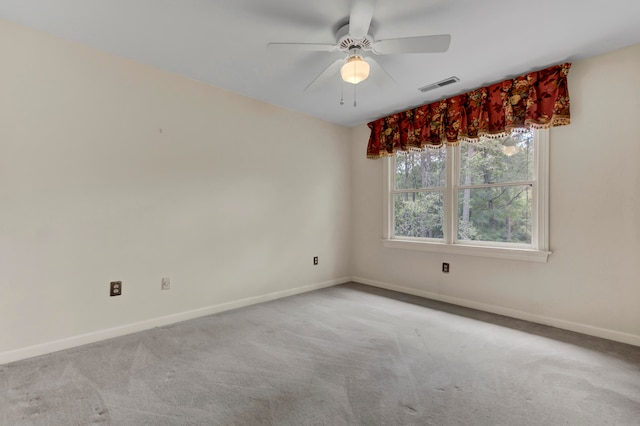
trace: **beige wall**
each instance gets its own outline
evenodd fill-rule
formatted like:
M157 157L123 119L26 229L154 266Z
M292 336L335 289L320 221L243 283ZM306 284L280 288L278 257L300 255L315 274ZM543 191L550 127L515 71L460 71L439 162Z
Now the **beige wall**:
M262 300L348 280L350 263L350 134L348 129L239 96L0 20L0 297L0 363ZM113 280L123 280L123 296L109 298L108 283ZM172 290L160 292L161 276L171 276ZM321 263L314 267L311 259L317 255Z
M569 75L572 110L572 125L552 129L550 136L550 247L553 252L547 264L449 255L383 248L380 240L382 231L382 162L364 158L369 131L364 125L353 129L353 216L358 219L353 222L353 256L352 274L358 281L396 289L640 345L640 156L640 101L640 44L615 52L575 63ZM451 273L446 275L439 272L443 261L451 262Z

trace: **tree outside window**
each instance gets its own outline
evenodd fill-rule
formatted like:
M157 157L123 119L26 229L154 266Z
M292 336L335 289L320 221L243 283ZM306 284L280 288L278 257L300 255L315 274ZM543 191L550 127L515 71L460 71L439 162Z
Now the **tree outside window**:
M516 133L502 138L488 139L473 143L461 142L459 146L440 149L411 152L397 152L391 163L393 172L389 201L393 202L392 221L392 238L434 240L452 244L477 244L481 242L488 246L504 244L530 247L536 244L537 220L536 212L537 180L539 163L536 151L538 131Z

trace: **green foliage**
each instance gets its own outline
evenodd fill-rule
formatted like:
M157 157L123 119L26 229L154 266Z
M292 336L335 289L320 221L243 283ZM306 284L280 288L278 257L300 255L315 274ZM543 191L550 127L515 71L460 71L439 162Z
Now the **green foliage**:
M396 166L395 177L396 189L444 188L446 183L446 151L442 149L440 150L431 150L416 152L397 153L395 162Z
M443 238L443 217L444 208L443 191L446 181L446 150L426 150L428 151L400 153L396 154L395 187L400 190L428 188L434 189L426 192L406 192L396 194L394 202L395 208L395 235L410 237L433 238Z
M444 205L443 194L440 190L435 192L415 193L406 193L396 194L394 202L395 204L395 235L410 237L433 238L443 238L443 217Z
M532 178L533 168L533 157L532 136L527 133L523 134L517 133L507 138L499 139L489 139L475 143L460 143L460 155L460 185L468 185L489 184L493 183L527 181ZM515 146L518 150L516 154L508 156L503 153L503 145Z
M460 186L458 194L458 239L501 242L531 243L531 186L533 166L533 142L531 134L515 134L507 138L488 140L472 144L460 143ZM444 200L444 189L446 185L446 149L435 151L396 153L395 190L406 190L395 194L395 235L408 237L443 238ZM515 147L510 149L517 152L509 156L504 154L503 145Z
M530 185L498 187L465 190L461 190L459 196L459 239L486 241L525 243L531 243L531 217L530 212L531 204ZM463 216L464 206L463 196L464 191L470 191L469 212L469 219L465 221Z

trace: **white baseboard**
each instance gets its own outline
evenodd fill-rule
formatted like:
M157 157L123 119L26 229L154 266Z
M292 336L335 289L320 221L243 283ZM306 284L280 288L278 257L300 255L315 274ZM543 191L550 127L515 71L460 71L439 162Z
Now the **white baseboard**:
M108 339L180 322L264 302L350 282L351 277L344 277L324 282L317 283L282 291L275 292L197 309L138 322L85 334L79 335L5 352L0 352L0 365L88 344Z
M637 346L640 346L640 336L636 335L574 322L525 312L502 307L444 295L427 291L404 287L360 277L352 277L352 281L372 286L422 297L492 313L550 326L571 331Z
M0 365L51 353L100 341L163 326L264 302L350 282L355 282L448 303L550 326L633 345L640 346L640 336L569 321L539 315L497 306L439 294L408 287L404 287L360 277L344 277L328 281L247 298L138 322L90 333L84 334L5 352L0 352Z

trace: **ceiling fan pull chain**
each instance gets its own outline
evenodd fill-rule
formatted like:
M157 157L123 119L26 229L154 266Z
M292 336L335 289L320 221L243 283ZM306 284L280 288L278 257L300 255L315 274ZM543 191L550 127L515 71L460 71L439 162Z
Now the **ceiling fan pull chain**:
M356 88L357 84L354 84L354 109L357 105L356 98ZM353 67L354 81L358 81L356 79L356 68L355 66Z
M344 81L341 81L341 90L340 105L343 106L344 104Z
M353 85L354 89L354 105L353 103L354 109L357 105L357 99L356 92L357 94L356 89L357 85L355 84Z

